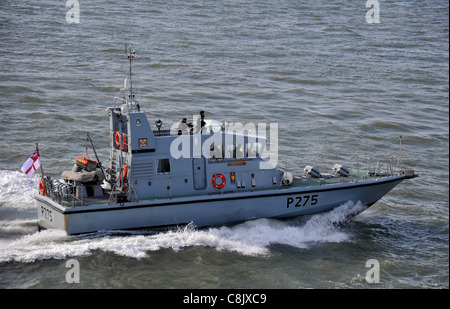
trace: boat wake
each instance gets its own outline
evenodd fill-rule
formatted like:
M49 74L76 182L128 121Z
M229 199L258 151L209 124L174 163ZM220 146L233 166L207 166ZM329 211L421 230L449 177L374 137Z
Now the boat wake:
M36 209L36 204L34 199L38 192L38 185L39 179L37 173L32 179L28 178L25 174L19 171L12 171L0 170L0 207L14 208L22 210L27 209Z
M80 256L94 255L96 251L108 252L122 256L140 259L149 257L152 253L162 249L171 249L176 251L195 246L201 246L220 251L234 252L248 256L270 256L272 245L284 245L302 249L321 243L332 243L350 241L351 236L342 226L354 216L366 207L360 204L347 203L325 213L283 221L272 219L257 219L233 225L200 229L192 225L164 232L144 231L101 231L96 233L77 236L68 236L65 232L57 230L44 230L39 232L35 215L35 205L34 197L37 193L38 179L30 179L19 172L11 171L0 171L0 263L15 262L30 262L49 259L65 259Z
M8 239L0 241L0 263L13 262L33 262L37 260L60 259L91 255L98 251L109 252L122 256L140 259L150 257L152 253L162 249L171 249L177 251L189 247L200 246L212 248L219 251L235 252L247 256L271 256L271 245L284 245L302 249L321 243L332 243L350 241L351 235L342 228L342 224L347 222L354 213L358 213L365 207L359 204L347 203L329 212L308 217L284 221L272 219L258 219L230 226L215 227L206 229L199 229L192 225L170 231L159 233L147 231L103 231L91 234L76 236L68 236L65 232L57 230L46 230L23 235L23 233L31 230L37 226L29 220L23 221L0 221L0 231L18 232L22 236L13 240Z

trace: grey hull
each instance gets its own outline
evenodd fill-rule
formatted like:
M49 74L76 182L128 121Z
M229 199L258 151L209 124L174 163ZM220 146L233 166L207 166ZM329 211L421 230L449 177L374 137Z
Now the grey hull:
M107 204L73 207L65 207L60 205L46 196L37 196L37 202L38 224L40 228L65 230L68 234L80 234L106 230L148 229L179 226L191 223L199 227L220 225L260 218L288 218L325 212L351 201L355 203L359 202L368 206L372 205L407 177L403 175L382 179L313 187L277 189L259 191L223 194L207 195L161 199L145 200L120 204Z

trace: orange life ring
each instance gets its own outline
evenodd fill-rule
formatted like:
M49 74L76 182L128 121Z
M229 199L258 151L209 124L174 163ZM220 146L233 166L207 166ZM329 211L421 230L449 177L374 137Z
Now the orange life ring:
M224 187L226 183L226 178L221 174L218 174L214 175L212 179L212 183L215 188L220 189ZM221 178L222 182L222 183L218 185L216 182L217 177L218 178Z
M39 191L41 195L45 195L46 191L45 185L43 180L41 180L39 184Z
M115 135L115 140L116 146L118 146L119 148L120 144L120 133L117 131Z
M121 141L120 133L117 131L115 135L115 142L117 147L120 147ZM123 132L122 134L123 140L123 144L122 149L123 151L127 151L127 141L126 136Z

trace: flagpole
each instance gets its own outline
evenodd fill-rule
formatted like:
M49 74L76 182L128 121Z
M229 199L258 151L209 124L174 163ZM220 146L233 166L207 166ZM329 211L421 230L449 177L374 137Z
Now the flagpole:
M40 165L41 175L42 180L44 177L44 173L42 165L42 161ZM38 144L36 141L36 147L38 150ZM40 151L39 153L39 158L40 156Z

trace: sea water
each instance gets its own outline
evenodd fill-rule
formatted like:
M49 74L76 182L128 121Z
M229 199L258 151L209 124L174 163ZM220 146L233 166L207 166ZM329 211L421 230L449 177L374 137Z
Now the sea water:
M448 1L265 1L79 1L0 1L0 133L0 288L289 288L448 288L449 120ZM332 212L288 220L260 219L232 225L199 229L192 225L165 232L102 231L94 234L71 236L56 230L37 231L35 197L38 193L38 173L30 180L19 168L33 152L38 141L44 173L56 177L73 166L74 159L87 151L93 155L85 133L90 133L101 161L107 165L110 138L106 109L120 92L127 69L124 54L126 44L131 44L137 53L133 78L142 111L146 112L151 124L160 118L167 127L204 109L207 119L233 123L278 123L278 164L295 174L301 174L305 165L314 165L323 172L330 172L335 163L364 168L387 158L399 157L401 135L403 167L414 169L420 178L405 181L370 208L352 219L348 216L362 205L346 203Z

